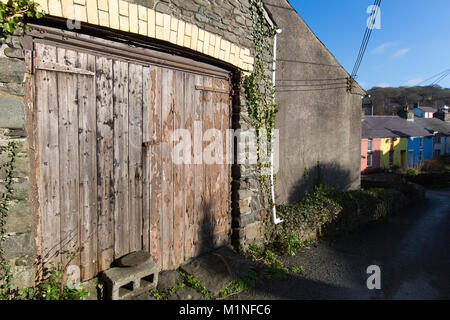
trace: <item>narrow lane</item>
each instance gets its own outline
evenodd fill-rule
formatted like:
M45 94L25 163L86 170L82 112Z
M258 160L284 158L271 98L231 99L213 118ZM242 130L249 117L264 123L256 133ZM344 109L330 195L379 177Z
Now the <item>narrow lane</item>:
M268 280L251 290L233 297L232 299L395 299L450 299L450 190L427 190L427 199L418 205L393 215L384 221L374 222L351 234L338 237L330 241L323 241L299 251L295 257L283 258L287 266L301 265L306 269L302 275L290 276L284 280ZM371 265L378 265L381 269L381 290L368 290L366 284L367 279L366 268Z

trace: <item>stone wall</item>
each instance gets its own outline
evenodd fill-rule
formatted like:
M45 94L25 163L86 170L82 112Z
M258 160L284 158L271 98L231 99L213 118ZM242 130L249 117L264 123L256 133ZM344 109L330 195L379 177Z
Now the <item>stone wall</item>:
M164 14L168 14L179 19L197 26L202 29L224 38L232 43L237 44L245 48L252 48L253 46L250 29L252 25L249 0L159 0L130 0L130 1L147 7Z
M15 164L15 168L12 201L7 220L6 229L8 233L8 237L5 243L5 252L13 271L15 284L21 287L32 285L34 281L33 256L32 211L31 205L28 200L30 165L28 155L28 146L25 128L26 121L25 116L24 93L22 81L24 77L25 67L23 53L19 37L13 37L2 45L0 51L0 145L5 146L11 141L16 141L18 145L18 153ZM0 193L5 191L4 185L5 173L3 169L0 173ZM0 154L0 164L5 162L7 154Z
M248 0L242 1L228 0L224 1L216 0L193 0L185 1L177 0L165 1L85 0L35 0L39 7L50 16L68 19L72 28L79 28L72 20L77 20L91 25L109 28L168 42L206 55L228 63L248 72L252 72L254 60L250 52L251 40L248 30L251 26L250 12Z

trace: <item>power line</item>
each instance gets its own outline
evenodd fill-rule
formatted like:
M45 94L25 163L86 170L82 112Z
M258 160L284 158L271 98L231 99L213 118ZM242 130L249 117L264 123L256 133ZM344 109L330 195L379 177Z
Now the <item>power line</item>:
M360 50L358 57L352 72L352 78L355 78L359 70L363 58L367 48L368 43L370 39L373 29L368 26L367 25L366 30ZM377 18L381 2L381 0L375 0L374 5L376 9L373 19Z
M361 46L359 51L358 56L353 69L351 76L353 78L355 78L358 72L368 45L373 29L367 25L366 29ZM381 0L375 0L374 4L375 8L375 12L372 19L376 19L378 15L381 3Z
M346 89L349 87L345 86L342 86L338 87L322 88L304 89L295 89L281 90L277 90L277 92L302 92L319 91L329 90L340 89Z
M311 84L301 84L283 85L278 85L277 83L276 87L284 88L293 87L318 87L323 86L340 85L344 85L347 83L343 81L339 81L341 82L336 82L330 83L332 82L327 83Z
M448 76L450 75L450 69L440 77L434 81L431 85L432 86L436 85L443 80Z
M423 81L417 84L417 86L419 86L429 81L446 73L450 71L450 69L447 69L443 71Z
M277 82L309 82L318 81L316 82L323 81L332 81L345 80L348 78L346 77L342 77L342 78L318 79L278 79Z

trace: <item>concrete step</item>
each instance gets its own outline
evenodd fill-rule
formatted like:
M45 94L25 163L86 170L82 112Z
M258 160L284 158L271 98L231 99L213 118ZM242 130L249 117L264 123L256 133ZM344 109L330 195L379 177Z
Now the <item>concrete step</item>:
M102 273L102 279L105 286L105 293L106 299L113 300L127 300L144 293L156 287L158 282L158 266L151 260L134 267L121 267L112 268Z

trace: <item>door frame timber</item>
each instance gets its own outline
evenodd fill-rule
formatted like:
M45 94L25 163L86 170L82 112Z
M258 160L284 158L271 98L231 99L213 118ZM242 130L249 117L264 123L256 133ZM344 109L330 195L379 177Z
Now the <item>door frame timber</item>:
M55 44L58 46L67 48L71 47L87 53L96 54L100 53L105 57L110 57L116 59L143 65L149 64L202 75L207 75L224 80L230 81L230 71L224 69L210 64L184 57L159 51L154 48L146 48L134 43L122 43L93 36L39 25L30 24L30 31L26 37L32 38L23 42L26 43L33 43L37 42L42 43ZM33 46L24 49L33 50Z

